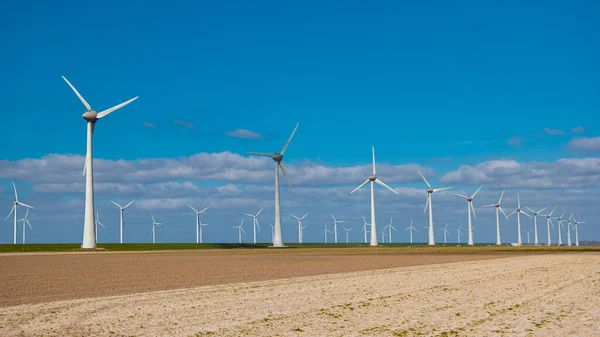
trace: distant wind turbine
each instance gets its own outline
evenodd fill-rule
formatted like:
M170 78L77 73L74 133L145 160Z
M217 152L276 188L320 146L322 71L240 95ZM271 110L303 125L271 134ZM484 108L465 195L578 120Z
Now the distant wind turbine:
M307 213L301 217L298 217L294 215L291 216L298 220L297 228L298 227L298 238L300 244L303 243L303 229L307 226L303 226L303 222L302 224L303 219L307 216L308 213Z
M530 242L530 235L532 231L533 230L531 230L527 232L527 243L529 246Z
M87 110L81 117L87 122L87 147L83 173L86 178L85 211L84 223L83 240L81 247L91 249L96 247L96 241L94 235L94 200L93 177L93 165L92 138L94 131L96 122L114 111L123 107L136 100L137 96L131 99L99 113L93 110L87 102L69 81L63 75L62 77L78 97Z
M198 211L193 207L191 205L187 205L195 212L196 228L196 243L203 243L203 239L202 230L203 225L201 223L200 218L199 216L209 208L211 207L209 206L208 206L200 211ZM205 224L204 226L208 225L209 224Z
M438 230L443 231L444 239L444 244L448 243L447 242L447 235L449 235L450 234L448 230L447 231L448 224L445 224L447 225L443 228Z
M461 242L462 230L462 225L460 225L460 227L456 229L452 229L456 231L457 231L457 236L458 244L462 243Z
M483 183L471 196L468 196L457 193L452 193L455 195L466 199L467 201L468 217L468 245L472 245L474 244L473 239L472 224L471 215L471 211L473 212L473 216L476 220L476 214L473 205L472 201L477 194L481 189L483 187Z
M130 206L135 200L134 198L131 202L124 206L124 207L112 200L109 200L118 207L119 207L120 213L120 244L123 244L123 238L124 218L124 210Z
M521 209L520 200L519 194L517 195L518 201L518 205L517 209L508 215L508 217L516 213L517 215L517 220L518 240L518 245L520 246L522 245L521 230L520 215L521 213L531 218L531 216Z
M363 226L361 230L361 232L364 232L364 243L365 243L369 242L367 240L368 228L367 228L369 225L366 221L365 217L363 215L363 220L364 222Z
M321 233L324 234L325 242L326 243L328 243L327 235L328 233L333 234L333 232L328 230L327 228L327 224L325 221L325 230Z
M237 228L238 230L238 243L242 244L242 233L246 234L243 228L243 225L244 219L242 219L240 224L239 226L235 226L232 228Z
M343 229L344 229L346 233L345 232L346 236L346 243L349 243L349 233L352 229L353 228L349 228L343 227Z
M549 214L545 215L547 219L547 232L548 236L547 241L547 246L550 246L551 244L550 226L554 227L554 226L551 219L553 218L552 215L554 212L556 208L556 206ZM564 211L562 215L558 217L553 217L556 218L558 221L559 227L560 229L560 224L563 222L562 218L564 215Z
M17 206L22 206L27 208L28 209L35 209L35 208L19 201L16 187L13 180L13 183L12 181L15 196L15 200L13 203L13 207L12 207L10 212L6 218L5 221L13 214L14 216L14 228L13 232L14 236L14 244L17 244Z
M155 219L151 213L152 221L152 236L153 242L151 243L155 244L155 238L156 226L158 225L162 225L162 223L156 222Z
M392 243L392 230L397 231L395 227L393 227L392 222L392 217L390 217L390 222L388 226L384 227L384 229L388 228L388 242L391 243Z
M569 222L567 225L567 246L572 246L571 235L571 225Z
M540 214L548 207L545 207L538 211L537 212L532 209L528 207L526 207L532 214L534 222L534 245L539 245L538 236L537 221L537 217L538 215L542 215L543 217L543 214Z
M279 169L280 167L288 183L289 189L292 194L291 184L284 168L283 161L283 156L293 137L298 127L299 123L297 123L291 135L286 143L282 149L280 153L269 153L247 152L248 154L255 155L270 157L275 161L275 215L274 234L273 247L284 247L282 236L281 218L280 211L279 177Z
M441 191L450 189L453 187L435 188L437 189L432 188L421 172L418 169L418 172L428 187L427 192L428 192L426 206L425 204L424 214L427 210L429 205L429 227L428 225L429 233L429 240L428 245L435 245L435 241L433 225L432 199L432 194Z
M100 222L99 217L99 212L97 208L96 210L95 227L95 234L96 242L99 242L98 235L98 225L99 225L106 229L106 227Z
M585 222L579 221L578 221L573 217L573 213L571 216L572 220L573 218L575 233L575 245L578 246L580 246L579 245L578 226L581 224L585 224Z
M344 220L337 220L334 216L334 215L330 213L330 214L334 221L333 233L334 235L334 243L338 243L337 232L337 223L342 223L346 221Z
M405 229L406 232L408 230L410 234L410 242L412 245L413 241L413 230L418 232L418 230L414 227L413 226L413 219L411 218L410 226Z
M360 185L351 192L351 194L358 190L364 186L368 183L370 183L371 195L371 237L370 246L378 246L377 240L376 223L375 209L374 190L374 182L386 188L396 194L399 194L383 182L376 176L376 166L375 162L374 145L372 148L372 174Z
M27 220L29 209L27 207L25 216L21 219L18 221L22 221L22 227L23 231L22 240L22 244L25 244L26 242L26 224L28 225L32 232L33 230L33 229L28 219Z
M499 199L497 203L495 204L491 204L482 206L482 208L489 207L495 207L496 211L496 245L501 245L500 225L499 218L499 212L501 212L506 218L508 221L508 217L504 211L501 206L501 202L505 191L504 192L504 188Z
M271 233L271 242L273 243L274 238L275 228L271 223L268 223L271 228L272 228Z
M263 208L261 208L255 215L247 213L244 213L244 215L248 216L253 218L253 243L256 244L257 242L257 228L259 232L260 230L260 228L259 223L257 218L260 214L262 212Z

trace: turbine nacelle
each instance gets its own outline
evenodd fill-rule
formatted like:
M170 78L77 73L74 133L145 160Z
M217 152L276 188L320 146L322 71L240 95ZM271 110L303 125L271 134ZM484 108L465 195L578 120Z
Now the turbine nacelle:
M92 110L87 110L82 116L82 118L88 122L92 122L93 123L97 121L98 119L98 114L96 111Z
M373 174L374 175L369 176L369 177L368 179L372 182L377 180L377 176Z
M279 153L275 153L272 155L272 159L277 162L281 162L283 158L283 155Z

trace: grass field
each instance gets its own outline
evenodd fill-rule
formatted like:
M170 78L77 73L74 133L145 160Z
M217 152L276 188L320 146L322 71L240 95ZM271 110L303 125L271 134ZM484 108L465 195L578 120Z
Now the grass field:
M290 248L311 250L345 248L341 251L346 253L353 252L363 252L376 251L380 252L384 249L394 252L450 252L455 253L464 252L468 253L481 252L507 252L511 251L520 252L526 251L533 252L565 252L600 251L600 246L550 246L531 246L513 247L508 245L500 246L489 244L477 244L473 246L451 244L431 246L421 243L416 244L400 243L385 243L376 248L372 249L366 243L343 243L333 244L315 243L295 244L285 244ZM98 244L98 249L109 251L137 251L170 250L205 249L267 249L272 244L266 243L253 244L211 243L202 244L190 243L160 243L156 244L146 243L130 243L128 244ZM0 244L0 252L67 252L82 251L79 244Z

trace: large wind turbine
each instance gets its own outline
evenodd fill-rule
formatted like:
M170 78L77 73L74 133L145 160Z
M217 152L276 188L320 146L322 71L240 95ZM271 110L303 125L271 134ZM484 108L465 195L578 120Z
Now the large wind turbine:
M418 172L428 187L427 192L428 192L427 199L424 211L425 214L429 205L429 240L428 245L435 245L435 241L433 225L432 210L432 194L437 192L450 189L451 187L438 188L434 189L431 186L420 171L418 169Z
M124 210L132 204L135 200L134 198L131 202L124 206L124 207L112 200L109 200L118 207L119 207L120 213L120 244L123 244L123 237L124 217ZM94 246L95 244L95 237L94 239ZM86 211L87 209L87 203L86 205Z
M10 216L12 213L14 216L14 244L18 243L17 242L17 206L21 206L25 207L29 209L35 209L35 208L19 201L17 192L16 187L13 180L13 183L12 181L15 196L15 200L11 209L11 210L5 220L6 221Z
M508 221L508 218L506 214L501 207L501 203L504 193L504 188L499 199L497 203L495 204L491 204L482 206L483 208L488 207L495 207L496 211L496 233L497 231L496 245L501 245L500 225L499 220L499 212L501 212L507 219Z
M32 232L33 230L33 229L28 219L27 220L29 209L28 207L27 209L24 218L18 220L23 222L22 223L23 232L22 239L22 244L25 244L26 242L26 223L30 228Z
M412 245L413 241L413 230L418 232L418 230L414 227L413 226L413 221L411 217L411 221L410 226L405 229L405 231L409 230L410 232L410 242Z
M155 238L156 226L158 225L162 225L162 223L156 222L155 219L151 213L152 221L152 238L153 242L151 243L155 244Z
M207 225L209 224L201 224L200 220L199 215L206 211L211 206L208 206L200 211L198 211L193 207L191 205L187 205L195 212L196 224L196 243L203 243L202 234L202 227Z
M518 193L517 199L518 198L518 208L507 216L509 217L513 214L517 213L517 217L518 241L518 245L520 246L522 245L521 228L520 219L520 215L521 213L531 218L531 216L521 209L520 201L520 197Z
M92 143L92 138L96 122L116 110L121 108L134 101L138 98L137 96L131 99L99 113L93 110L87 102L69 81L63 75L62 77L75 93L81 101L87 110L81 117L87 122L87 143L86 158L83 173L86 177L85 211L83 240L81 248L96 248L96 242L94 232L94 200L93 177L93 166Z
M300 244L303 243L303 229L307 226L303 226L302 222L305 217L306 217L308 213L307 213L301 217L298 217L294 215L291 216L298 220L298 232L299 242Z
M274 234L273 247L284 247L282 237L281 217L280 212L280 205L279 182L279 169L280 167L288 183L289 189L292 194L291 184L284 168L283 161L283 156L295 133L298 127L299 123L297 123L293 131L288 140L282 149L280 153L268 153L246 152L249 154L270 157L275 161L275 215Z
M388 242L391 243L392 241L392 230L396 231L397 233L397 229L392 225L392 216L390 219L390 222L388 226L384 227L384 229L388 228Z
M334 235L334 243L338 243L338 241L337 236L338 238L337 231L337 223L342 223L346 221L344 220L337 220L330 212L330 214L334 221L333 233Z
M468 245L473 245L473 235L472 228L471 211L473 212L473 216L476 220L476 214L472 202L473 199L483 186L483 183L475 192L473 195L469 196L464 195L456 193L452 193L455 195L466 199L467 200L468 218Z
M98 238L98 225L102 226L103 228L107 228L100 222L99 217L99 212L96 208L95 226L95 237L97 242L99 241Z
M585 224L585 222L579 221L577 221L571 214L571 218L573 219L575 231L575 245L578 246L579 246L578 228L578 225L581 224Z
M547 241L547 246L550 246L551 244L550 226L554 227L554 226L551 219L552 217L553 212L555 211L556 207L549 213L550 214L545 215L547 219L547 232L548 236ZM562 218L564 215L564 211L563 214L561 216L557 217L554 217L558 220L559 228L560 230L560 225L562 222Z
M257 242L257 227L260 232L260 228L259 223L257 218L262 211L263 209L262 207L258 212L257 214L253 215L254 214L244 213L244 215L249 216L253 218L253 243L256 244Z
M545 207L538 211L537 212L532 209L528 207L526 207L532 214L533 215L534 225L534 245L539 245L538 236L537 221L537 217L538 215L542 215L543 217L543 214L540 214L548 207Z
M371 193L371 235L370 246L378 246L377 240L376 223L375 209L374 192L374 182L386 188L396 194L399 194L383 182L376 176L376 166L375 162L374 145L372 148L372 174L360 185L351 192L352 194L368 183L370 183Z

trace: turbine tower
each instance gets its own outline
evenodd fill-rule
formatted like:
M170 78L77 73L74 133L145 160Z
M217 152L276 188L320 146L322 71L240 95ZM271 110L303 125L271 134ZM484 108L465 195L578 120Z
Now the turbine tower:
M449 235L449 231L447 230L448 224L445 224L447 225L443 228L438 230L443 231L444 239L444 244L448 243L447 242L447 235Z
M21 221L22 221L23 234L22 239L22 244L25 244L26 242L26 223L30 228L32 232L33 230L33 229L28 219L27 220L29 209L28 207L26 210L26 213L24 217L24 218L18 220Z
M120 244L123 244L123 238L124 218L124 210L132 204L135 200L134 198L131 202L124 206L124 207L112 200L109 200L118 207L119 207L120 213ZM94 240L94 244L95 246L95 242ZM86 207L87 209L87 204Z
M545 207L538 211L537 212L532 209L528 207L526 207L532 214L533 215L534 225L534 245L539 245L538 236L537 221L537 217L538 215L542 215L543 217L543 214L540 214L548 207Z
M202 227L207 225L209 224L201 224L200 217L198 217L210 207L211 206L208 206L200 211L198 211L193 207L191 205L187 205L195 212L196 224L196 243L203 243L202 234Z
M294 215L291 216L298 220L298 230L299 244L302 244L303 242L303 229L307 226L303 226L302 222L305 217L306 217L308 213L307 213L301 217L298 217Z
M519 193L518 196L518 208L507 216L509 217L513 214L517 213L517 217L518 241L518 246L521 246L522 244L521 232L520 215L521 213L531 218L531 216L521 209L520 200Z
M243 228L243 224L244 220L243 218L239 226L235 226L232 228L238 228L238 243L242 244L242 233L246 234Z
M555 211L556 207L548 214L544 216L548 217L547 218L547 232L548 236L547 241L547 246L550 246L551 244L550 226L554 227L554 226L551 219L552 217L553 212ZM562 218L564 215L564 211L563 214L561 216L557 217L555 217L558 221L559 227L560 229L560 225L562 222Z
M271 233L271 242L272 244L274 240L275 228L271 223L268 223L271 228L272 228Z
M427 199L424 211L425 214L429 205L429 240L428 245L435 245L435 241L433 225L432 208L432 194L437 192L450 189L451 187L438 188L434 189L431 186L420 171L418 169L418 172L428 187L427 192L428 192Z
M5 220L6 221L13 213L14 219L14 227L13 231L14 237L14 242L12 243L16 244L17 242L17 206L22 206L27 208L28 209L35 209L35 208L19 201L17 192L16 187L13 180L13 183L12 181L15 197L15 201L13 202L13 206L11 210Z
M274 232L273 247L284 247L282 237L281 217L280 212L279 178L279 169L280 167L288 183L289 189L292 194L291 184L287 175L284 168L283 161L283 156L295 133L298 127L299 123L297 123L293 131L288 140L282 149L280 153L267 153L247 152L248 154L255 155L270 157L275 161L275 219Z
M565 221L567 222L567 226L568 228L571 227L574 229L575 229L575 226L571 223L572 215Z
M575 245L578 246L579 246L578 228L578 225L581 224L585 224L585 222L578 221L571 215L572 220L573 218L575 233Z
M155 234L156 230L155 229L157 225L162 225L162 223L156 222L155 219L151 213L152 221L152 238L153 242L151 243L155 244Z
M529 246L530 242L530 235L532 231L533 230L531 230L527 232L527 243Z
M363 226L361 230L361 232L364 232L364 243L367 243L367 235L368 231L367 226L369 226L369 225L366 221L365 217L363 216L364 225Z
M383 182L376 176L376 166L375 162L374 145L372 148L372 173L364 182L351 192L352 194L368 183L370 183L371 193L371 235L370 246L378 246L377 240L376 223L375 211L374 190L374 182L386 188L396 194L399 194Z
M69 81L63 75L62 77L78 97L87 110L81 117L87 122L87 147L83 173L86 178L85 211L83 240L81 248L96 248L96 242L94 232L94 200L93 177L93 166L92 143L92 138L96 122L116 110L121 108L134 101L138 98L137 96L131 99L99 113L93 110L87 102Z
M327 234L329 233L333 234L333 232L332 232L327 229L327 224L325 220L325 230L321 233L324 234L325 241L326 245L328 242L327 238Z
M457 232L457 236L458 244L462 243L461 242L462 229L462 225L460 225L459 228L455 229L452 230L458 231Z
M412 243L412 231L417 231L418 233L418 230L412 226L412 219L410 219L410 226L406 227L407 228L403 231L410 231L410 243Z
M96 242L98 242L98 225L99 225L106 229L106 227L100 222L99 217L99 212L97 208L96 210L95 227L95 234Z
M352 229L353 228L349 228L349 229L345 227L342 228L345 230L346 234L346 244L350 243L349 242L349 233Z
M260 231L260 228L259 223L257 218L262 211L263 209L262 207L258 212L257 214L253 215L254 214L244 213L244 215L249 216L253 218L253 243L256 244L257 242L257 226L259 231Z
M468 218L468 245L473 245L473 233L471 215L471 210L473 213L473 218L477 219L476 218L475 210L472 203L473 198L474 198L481 189L483 187L483 183L475 192L473 195L469 196L464 195L456 193L452 193L455 195L466 199L467 200Z
M337 234L337 223L342 223L346 221L344 220L337 220L330 212L330 214L334 221L333 233L334 235L334 243L338 243Z
M482 206L482 208L491 207L495 207L496 211L496 241L496 245L501 245L500 225L499 220L499 212L501 212L507 219L508 221L508 218L506 214L501 207L501 203L504 193L504 188L499 199L497 203L495 204L491 204Z
M571 237L571 225L572 224L568 223L567 228L567 246L572 246Z
M384 227L384 229L388 228L388 242L391 243L392 243L392 230L397 231L395 227L393 227L392 222L392 216L390 219L390 222L388 226Z

